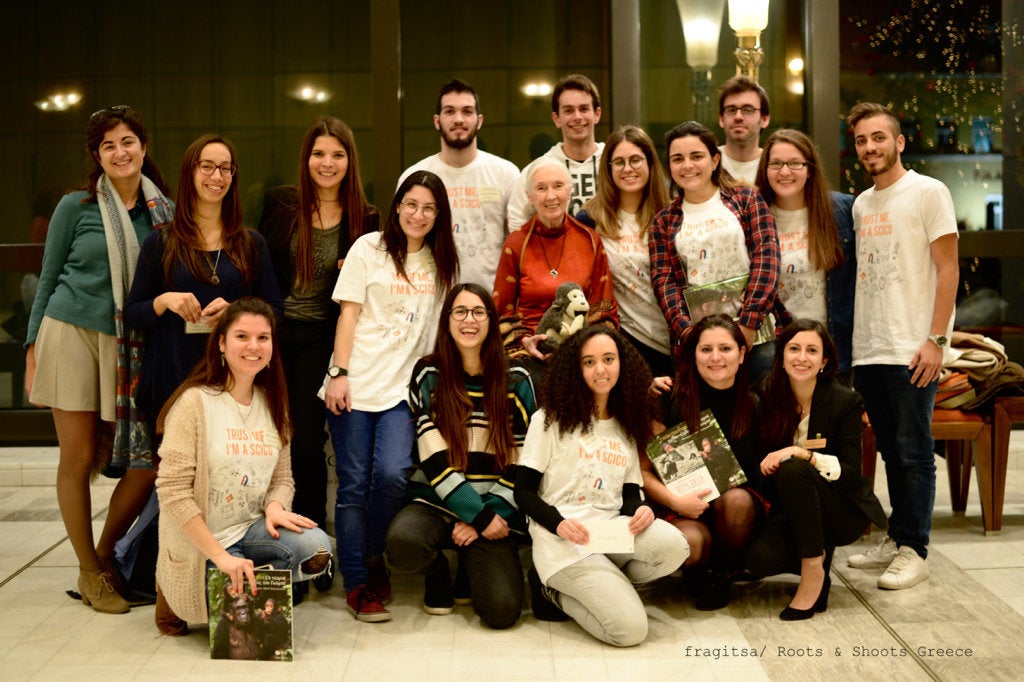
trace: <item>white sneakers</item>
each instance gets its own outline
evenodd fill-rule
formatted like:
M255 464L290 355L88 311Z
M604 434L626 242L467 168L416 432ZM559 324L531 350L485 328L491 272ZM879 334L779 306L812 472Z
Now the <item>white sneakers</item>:
M892 590L909 588L928 578L928 564L915 550L908 546L897 548L896 542L887 534L878 545L864 553L852 555L848 558L848 565L855 568L887 568L879 578L877 584L879 588Z
M863 553L852 555L848 558L848 565L855 568L884 568L889 566L892 561L898 554L898 549L895 541L887 533L878 545Z
M909 588L927 579L928 575L928 563L915 550L908 546L899 547L898 553L886 570L878 579L878 588L892 590Z

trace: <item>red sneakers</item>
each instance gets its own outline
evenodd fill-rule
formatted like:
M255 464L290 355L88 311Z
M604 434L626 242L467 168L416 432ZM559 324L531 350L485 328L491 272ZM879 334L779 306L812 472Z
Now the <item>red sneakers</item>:
M385 606L382 599L378 595L370 584L366 584L349 591L346 598L347 606L357 620L365 622L382 622L391 620L392 616L390 612Z

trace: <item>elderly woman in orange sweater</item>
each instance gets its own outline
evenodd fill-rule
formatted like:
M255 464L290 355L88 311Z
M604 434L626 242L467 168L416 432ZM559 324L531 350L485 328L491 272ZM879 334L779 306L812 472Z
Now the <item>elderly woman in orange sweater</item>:
M537 347L547 336L537 333L537 327L543 315L553 302L559 285L570 282L580 285L590 305L586 323L607 322L618 328L618 311L613 292L613 282L601 240L595 231L572 218L566 211L572 192L572 180L566 168L554 160L542 159L533 165L526 179L528 198L537 214L505 240L494 284L494 302L500 316L500 327L509 353L526 353L540 361L548 356Z

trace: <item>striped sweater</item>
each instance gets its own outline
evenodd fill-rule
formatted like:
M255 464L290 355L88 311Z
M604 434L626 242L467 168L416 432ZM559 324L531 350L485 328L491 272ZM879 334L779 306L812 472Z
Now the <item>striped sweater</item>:
M474 527L478 532L482 532L497 514L504 518L513 529L525 531L525 519L516 507L513 498L514 464L501 471L488 442L489 419L483 410L483 391L481 378L465 376L465 384L473 406L467 422L469 454L466 470L457 470L449 464L447 443L433 420L431 401L439 381L439 370L433 363L435 355L419 359L414 369L410 385L410 405L415 415L418 453L417 465L407 487L407 498L412 501L429 504ZM523 367L513 363L510 369L508 395L514 441L517 449L522 447L531 415L536 409L533 387L528 371Z

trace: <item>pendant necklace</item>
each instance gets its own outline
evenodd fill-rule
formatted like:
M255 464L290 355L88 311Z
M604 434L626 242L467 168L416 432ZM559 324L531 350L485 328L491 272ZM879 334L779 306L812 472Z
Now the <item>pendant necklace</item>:
M558 259L554 267L552 267L548 258L545 247L544 248L543 238L541 238L540 244L545 262L549 268L548 274L553 278L558 278L558 271L564 252L565 242L568 234L564 231L563 232Z
M244 429L249 429L248 423L255 409L257 401L257 393L254 391L250 400L250 404L246 406L244 412L241 404L229 393L231 401L234 405Z
M218 249L216 259L215 261L211 261L210 257L206 251L203 252L206 261L211 270L211 275L210 280L213 285L219 285L220 281L219 275L217 273L217 267L218 267L222 249Z

